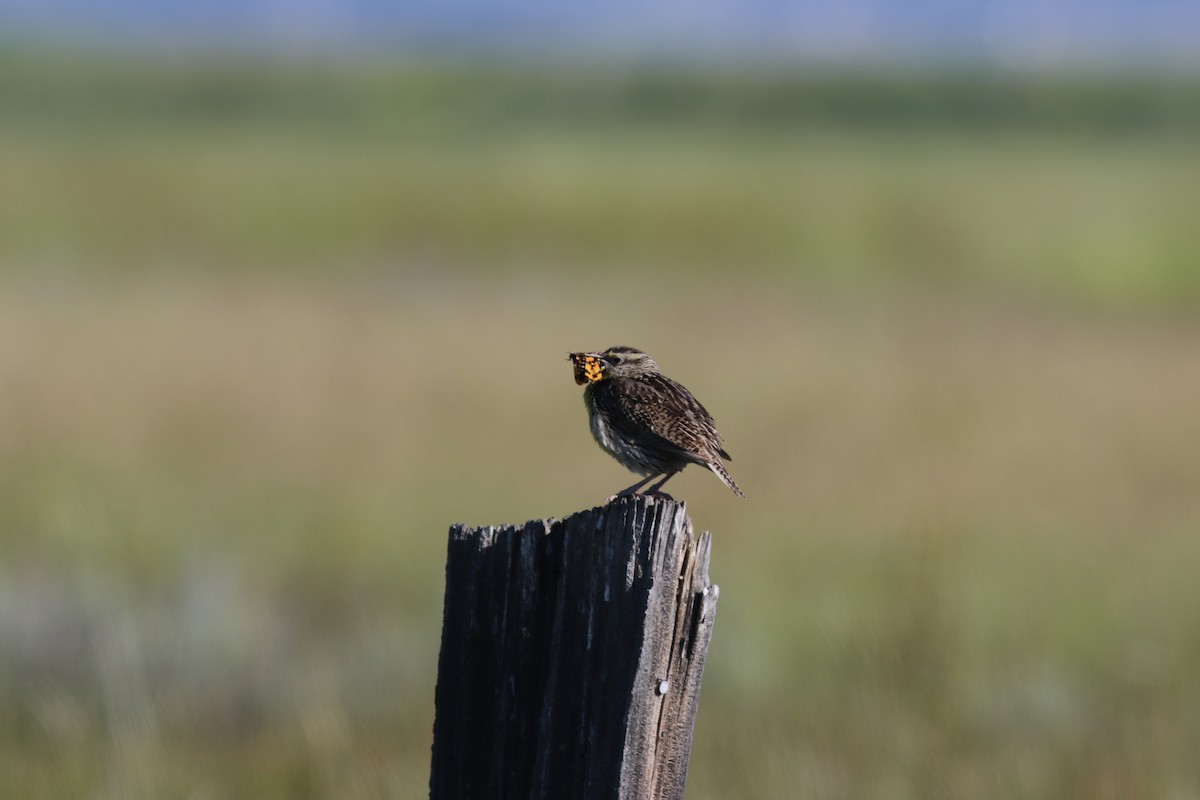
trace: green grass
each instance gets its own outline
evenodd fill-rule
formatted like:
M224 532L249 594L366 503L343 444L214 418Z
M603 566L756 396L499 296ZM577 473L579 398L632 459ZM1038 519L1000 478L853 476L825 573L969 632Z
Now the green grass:
M8 55L10 69L0 86L0 270L138 274L184 270L379 274L448 268L477 278L530 270L587 277L599 270L624 278L652 271L681 279L751 273L789 285L890 289L914 284L1106 307L1193 308L1200 297L1199 237L1192 213L1200 170L1199 122L1189 116L1199 84L1181 77L958 77L902 73L889 77L699 72L542 70L397 64L337 68L295 64L67 62Z
M651 270L681 278L753 272L794 285L951 286L988 293L1007 292L1099 305L1194 306L1200 296L1199 237L1189 211L1200 172L1200 151L1192 144L1065 142L1019 138L985 141L935 137L896 140L808 135L785 139L676 138L650 133L575 138L544 133L513 140L430 142L324 139L289 141L280 130L184 134L65 147L61 142L1 137L0 256L9 269L144 273L196 268L221 271L370 273L450 266L474 275L534 269L585 276L599 269L625 277Z
M1125 90L1066 92L1069 121L1002 98L1058 97L1059 88L985 91L986 114L946 84L914 85L862 106L878 87L808 97L793 116L771 117L762 98L801 97L804 86L770 83L745 100L745 76L713 95L678 86L661 115L655 78L617 85L576 75L521 90L518 78L382 69L365 83L336 72L248 74L177 64L140 77L72 67L33 76L18 59L0 83L0 325L0 797L402 797L422 795L427 779L446 532L449 524L518 522L590 507L629 480L591 441L565 352L624 343L645 348L703 399L721 425L746 502L697 470L672 481L699 527L714 531L713 579L723 588L692 756L689 797L1001 798L1188 797L1200 793L1200 591L1196 587L1200 420L1198 236L1193 219L1200 149L1163 120L1095 132L1088 125L1141 108ZM918 124L892 125L886 109L921 99Z

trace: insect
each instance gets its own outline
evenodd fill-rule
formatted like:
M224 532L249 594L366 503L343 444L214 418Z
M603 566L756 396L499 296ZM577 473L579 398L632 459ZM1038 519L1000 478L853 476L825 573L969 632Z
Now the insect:
M601 380L603 376L603 366L599 357L591 354L577 353L569 355L573 362L575 382L580 385Z

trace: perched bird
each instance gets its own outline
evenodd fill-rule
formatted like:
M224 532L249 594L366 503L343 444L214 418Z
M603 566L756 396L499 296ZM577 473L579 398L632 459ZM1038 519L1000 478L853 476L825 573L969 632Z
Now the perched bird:
M626 468L647 477L617 495L633 494L658 476L663 478L647 490L645 494L656 494L669 479L692 462L711 469L739 498L745 496L724 467L722 459L730 460L710 414L685 387L661 374L655 361L647 354L634 348L618 346L599 353L570 353L576 384L585 385L584 398L589 414L591 431L598 444Z

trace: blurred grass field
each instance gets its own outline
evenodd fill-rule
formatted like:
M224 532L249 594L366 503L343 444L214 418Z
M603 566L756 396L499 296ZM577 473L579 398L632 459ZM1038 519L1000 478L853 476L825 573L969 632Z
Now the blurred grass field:
M1154 90L1049 90L1037 80L982 90L984 114L935 81L863 90L861 81L771 82L573 75L564 85L434 65L254 69L181 63L143 70L101 62L42 62L20 55L0 91L0 433L0 797L418 797L426 791L447 526L520 521L591 507L630 479L592 444L565 352L617 344L639 345L700 396L721 425L746 502L696 470L672 481L698 526L714 531L713 579L723 588L690 769L689 798L1200 797L1200 536L1199 252L1200 151L1192 116L1140 101ZM920 117L830 113L834 109L916 105ZM796 111L762 115L743 103L752 88ZM1010 97L1059 98L1049 117Z

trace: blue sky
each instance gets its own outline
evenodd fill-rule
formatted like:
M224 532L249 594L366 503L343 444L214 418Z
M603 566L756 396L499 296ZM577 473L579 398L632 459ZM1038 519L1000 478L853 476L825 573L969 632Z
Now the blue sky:
M1036 64L1056 61L1122 59L1194 63L1200 60L1200 3L1193 0L976 0L967 3L948 0L805 0L580 0L570 3L541 0L406 0L398 3L375 0L49 0L0 0L0 38L113 42L123 45L222 45L339 51L379 47L414 50L488 50L513 53L762 56L826 60L867 57L932 56Z

